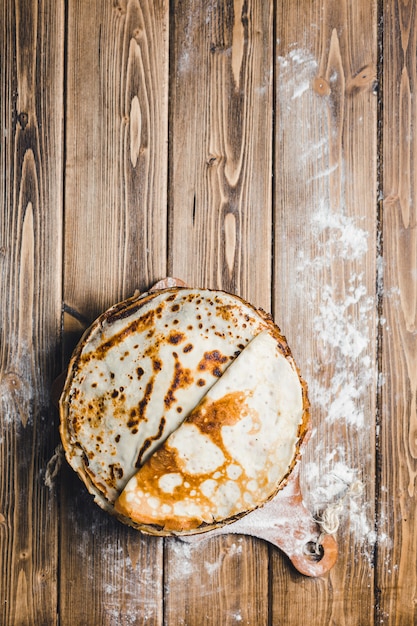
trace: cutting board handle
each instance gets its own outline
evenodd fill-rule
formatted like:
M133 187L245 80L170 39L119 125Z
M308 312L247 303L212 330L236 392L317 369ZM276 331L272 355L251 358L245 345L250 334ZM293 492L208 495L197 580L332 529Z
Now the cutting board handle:
M337 544L333 535L322 533L318 524L304 504L300 487L299 470L296 466L287 484L267 506L271 506L271 510L262 512L264 516L274 514L274 520L270 529L263 527L257 536L266 540L281 549L289 558L296 569L305 576L316 577L321 576L328 572L335 564L338 554Z

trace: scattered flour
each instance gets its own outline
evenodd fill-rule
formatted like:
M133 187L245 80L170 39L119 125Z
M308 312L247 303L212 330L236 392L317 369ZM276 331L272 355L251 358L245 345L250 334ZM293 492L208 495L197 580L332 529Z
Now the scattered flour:
M323 449L323 455L320 462L311 461L305 464L303 469L304 479L304 499L308 507L318 518L328 506L343 500L343 511L340 515L340 522L348 526L349 530L361 544L365 555L371 557L375 538L375 528L371 518L372 503L366 503L360 493L350 495L349 491L356 482L362 480L359 470L353 468L347 464L347 451L340 444L336 449L326 455ZM318 456L322 451L324 445L320 443L317 447Z
M208 575L212 575L220 569L221 562L218 560L213 562L205 561L204 564L205 569Z
M236 612L230 614L230 616L234 621L238 623L243 621L243 619L242 615L240 611L236 611Z
M169 562L170 572L170 577L174 580L182 579L183 580L193 576L195 573L195 554L196 550L199 550L199 547L192 544L188 544L174 539L170 540L170 552L172 556ZM216 570L212 567L212 573Z
M345 185L348 179L339 134L328 98L314 93L313 82L319 72L318 62L308 50L294 47L285 57L279 57L277 89L279 146L285 156L283 176L295 186L291 194L302 207L307 220L299 225L296 236L287 237L282 233L288 256L295 259L288 279L299 287L290 315L297 320L297 309L310 302L314 315L311 322L316 353L303 367L303 373L308 382L314 429L302 470L304 500L312 511L319 512L345 496L350 486L359 480L365 485L364 494L346 498L343 529L348 528L364 554L371 557L376 537L374 520L372 488L368 489L374 481L374 476L363 476L358 460L368 459L372 468L374 416L372 412L377 385L385 384L383 378L378 378L374 367L376 326L385 322L376 318L376 302L383 289L383 261L381 256L376 260L375 280L368 281L373 261L368 254L370 233L357 207L348 206L345 196ZM306 110L315 110L315 123L310 125ZM299 326L300 337L307 331ZM287 130L292 129L290 139ZM285 207L290 211L297 207Z
M306 252L311 246L303 246L304 250L298 257L297 270L299 281L308 276L309 291L313 296L316 313L312 321L317 346L318 358L309 360L307 374L313 415L322 415L322 419L313 435L311 444L316 462L307 464L304 472L312 510L318 511L343 496L349 486L356 480L363 480L361 473L349 459L349 428L356 431L355 442L359 449L356 453L359 458L366 458L372 436L373 416L368 413L376 387L372 338L376 295L369 293L365 281L364 262L368 247L368 233L357 223L358 219L347 215L343 206L331 209L324 199L318 199L316 205L312 208L310 225L315 244L315 254L309 259ZM371 554L375 536L374 524L372 520L372 503L367 503L365 497L348 500L346 511L350 530L364 547L364 551ZM335 428L343 428L345 443L329 453L326 432ZM332 280L332 265L336 262L347 277L343 289L337 288ZM326 367L326 378L322 373Z
M159 623L162 613L162 562L146 563L143 557L148 551L147 543L149 539L131 530L131 545L107 528L106 519L100 512L91 520L91 527L84 530L77 528L78 543L76 549L83 567L83 573L86 583L101 590L100 601L103 612L106 616L105 623L111 626L133 626L138 623L138 615L141 615L140 624L147 624ZM92 551L90 546L95 543L97 535L100 540L100 559L97 558L98 550ZM74 518L74 528L79 522ZM102 543L107 533L107 543ZM124 610L129 606L129 611Z
M202 567L212 580L212 583L216 581L224 559L242 554L243 549L242 546L243 541L241 537L237 537L231 544L223 546L215 559L210 559L203 560L199 558L202 553L201 548L201 544L199 541L193 542L182 541L173 539L169 539L169 576L172 581L185 581L191 577L196 576L196 562ZM202 535L203 544L211 539L207 536L204 539ZM200 593L204 595L205 591L202 587ZM169 593L168 587L165 592Z

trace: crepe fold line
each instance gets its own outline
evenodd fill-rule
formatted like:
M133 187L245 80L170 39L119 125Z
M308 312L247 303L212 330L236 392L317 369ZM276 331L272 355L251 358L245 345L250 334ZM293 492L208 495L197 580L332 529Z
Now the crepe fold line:
M173 287L135 296L112 307L98 318L84 334L72 355L60 404L60 433L67 460L100 506L124 522L150 534L165 535L201 532L232 521L266 502L285 484L298 458L309 431L309 406L307 388L293 359L285 338L270 316L238 297L222 291Z

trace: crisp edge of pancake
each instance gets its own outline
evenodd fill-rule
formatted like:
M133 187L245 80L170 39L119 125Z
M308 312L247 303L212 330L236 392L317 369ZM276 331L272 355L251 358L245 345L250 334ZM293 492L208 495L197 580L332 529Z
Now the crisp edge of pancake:
M113 305L105 311L85 330L72 353L68 366L64 386L59 399L59 410L60 416L59 431L67 462L76 473L85 485L89 493L94 496L95 502L104 510L114 515L115 514L113 504L107 500L102 492L97 487L83 464L82 464L78 455L73 454L73 448L78 444L73 444L71 440L71 435L67 426L67 420L69 413L70 401L69 394L72 386L72 382L78 365L79 360L85 345L89 342L90 338L103 323L112 318L117 319L122 315L131 313L141 307L160 292L156 291L150 292L142 293L136 292L133 296Z
M88 342L90 337L103 322L114 319L115 320L132 314L150 300L165 291L182 290L182 286L153 290L140 294L136 293L131 297L112 306L103 313L86 329L73 352L68 366L66 379L59 403L60 419L59 429L62 443L68 463L84 483L89 493L93 495L96 503L103 509L114 516L123 523L149 535L164 536L175 536L197 534L209 531L233 522L249 513L250 509L237 515L211 524L204 523L196 529L181 531L166 530L157 525L149 524L137 524L130 519L115 512L113 504L108 501L94 483L86 469L81 463L77 463L78 457L72 454L73 445L70 440L70 436L66 427L66 419L68 414L69 404L68 396L71 386L73 375L77 368L77 364L84 347ZM202 289L196 288L196 290L218 292L234 298L249 308L265 322L269 331L275 339L281 353L287 360L298 376L301 385L303 413L301 422L298 428L296 448L291 462L286 473L279 482L275 491L261 506L272 499L287 483L294 468L301 456L303 448L307 441L310 434L310 405L308 397L307 385L301 376L299 369L294 360L286 339L270 315L260 308L255 307L239 296L225 292L221 290Z

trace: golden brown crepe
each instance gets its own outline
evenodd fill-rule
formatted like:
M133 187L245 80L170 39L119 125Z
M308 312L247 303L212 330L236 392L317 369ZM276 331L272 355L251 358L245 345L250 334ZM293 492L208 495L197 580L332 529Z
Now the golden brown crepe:
M308 426L308 403L306 391L284 338L270 317L236 296L219 291L173 287L134 297L109 309L87 331L74 352L60 402L61 436L68 461L85 483L99 505L140 529L151 533L192 532L221 524L260 505L278 490L293 467ZM192 489L190 463L183 462L186 457L203 460L203 450L209 466L194 472ZM202 423L204 411L210 415L210 434ZM142 500L137 494L141 491L146 494ZM224 457L224 464L213 466ZM150 478L156 467L158 476ZM250 457L252 465L244 464Z

